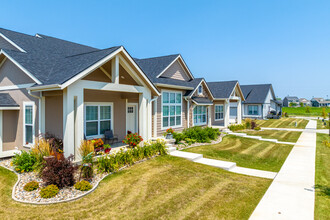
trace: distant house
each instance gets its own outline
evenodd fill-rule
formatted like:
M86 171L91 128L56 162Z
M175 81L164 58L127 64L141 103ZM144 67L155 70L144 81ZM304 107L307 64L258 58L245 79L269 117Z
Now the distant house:
M295 96L286 96L283 100L283 106L285 107L289 107L290 105L290 103L295 103L298 107L299 103L299 98Z
M259 84L255 85L240 85L245 99L242 103L243 103L242 114L243 112L243 118L258 118L262 119L266 118L272 112L277 114L281 113L282 103L280 100L276 100L276 97L273 88L271 84Z
M311 101L313 107L330 107L330 101L328 100L326 100L322 98L312 98Z
M299 100L299 104L302 103L303 103L303 106L311 106L311 101L305 98L300 98Z

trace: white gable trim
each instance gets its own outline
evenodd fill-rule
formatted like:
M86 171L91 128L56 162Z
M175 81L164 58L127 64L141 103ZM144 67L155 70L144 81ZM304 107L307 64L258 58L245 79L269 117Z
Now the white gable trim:
M22 84L7 86L0 86L0 91L13 90L25 88L28 88L34 85L36 83L31 83L27 84Z
M213 99L214 99L213 95L209 88L208 87L208 86L204 79L202 79L200 83L198 85L193 91L190 96L187 97L191 98L194 93L195 93L198 88L202 83L203 81L205 85L205 87L208 91L212 98Z
M240 87L238 82L237 82L234 87L231 93L229 94L231 94L235 91L236 87L238 88L239 92L241 95L241 101L245 101L245 98L243 93Z
M184 68L183 69L189 70L187 71L189 76L193 79L195 78L193 76L186 64L180 54L179 56L178 54L177 58L174 59L162 72L158 75L157 76L158 79L171 65L172 65L179 59L181 60L184 65ZM179 61L180 66L182 67L181 63Z
M42 84L39 80L28 71L22 66L11 57L5 52L2 49L0 52L0 55L3 54L12 62L27 75L38 84Z
M19 50L21 52L27 53L26 52L25 50L24 50L8 38L4 35L1 33L0 32L0 36L8 42L13 46Z

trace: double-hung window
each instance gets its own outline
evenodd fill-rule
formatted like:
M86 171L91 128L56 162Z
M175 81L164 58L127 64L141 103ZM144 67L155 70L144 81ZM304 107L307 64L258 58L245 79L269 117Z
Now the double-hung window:
M249 105L248 108L248 114L251 115L258 115L258 106L256 105Z
M194 119L194 125L202 125L206 124L207 116L206 106L195 106L194 109L193 113Z
M223 109L223 105L215 105L215 120L222 120L224 116Z
M25 145L30 145L34 143L34 103L30 102L26 102L23 106L24 106L24 141Z
M182 96L181 92L163 92L162 95L162 126L163 128L170 127L180 127L182 124L181 116L182 108Z
M201 85L198 87L198 93L200 96L203 92L203 89Z
M97 136L104 135L105 130L112 130L112 104L86 104L85 111L85 133L86 137Z

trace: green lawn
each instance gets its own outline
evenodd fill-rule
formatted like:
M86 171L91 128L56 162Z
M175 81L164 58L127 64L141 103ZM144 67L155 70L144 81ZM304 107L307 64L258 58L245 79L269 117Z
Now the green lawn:
M245 133L249 135L260 136L263 138L276 139L280 141L289 142L297 142L302 132L290 131L286 131L268 130L262 130L258 131L250 130L243 130L245 131L241 131L241 133Z
M309 121L304 119L288 118L282 118L280 119L275 119L263 120L259 120L257 121L257 125L260 127L281 128L301 128L299 129L305 128L308 122ZM295 122L297 122L297 127L295 127Z
M329 219L330 207L330 147L327 147L321 143L324 139L330 141L329 135L325 134L317 134L317 144L316 155L315 182L316 186L315 203L315 219Z
M326 125L323 124L325 123L321 120L317 120L317 129L329 129L329 120L325 120Z
M50 205L28 205L14 202L11 197L11 190L17 179L15 174L0 167L0 219L248 219L271 183L271 180L236 174L225 171L221 169L192 162L184 159L167 156L162 156L133 166L108 177L102 181L96 191L74 202Z
M282 110L282 112L286 112L289 114L287 115L298 116L321 116L322 111L322 107L310 107L310 113L307 113L306 111L306 107L283 107ZM329 113L330 111L330 107L326 108L326 112Z
M247 138L234 136L232 135L228 135L223 138L223 141L218 144L201 146L189 148L184 150L190 152L203 154L205 158L218 159L227 161L236 162L238 166L257 169L278 172L293 147L292 145L277 144L277 143L263 141Z

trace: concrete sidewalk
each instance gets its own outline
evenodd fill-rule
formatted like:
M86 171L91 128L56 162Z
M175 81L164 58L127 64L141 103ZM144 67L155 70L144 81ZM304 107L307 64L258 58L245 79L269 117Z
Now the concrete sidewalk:
M316 121L310 120L291 152L273 182L252 214L250 219L299 219L314 219L314 195L315 173L315 162L316 140L316 132L309 132L309 129L316 129Z

